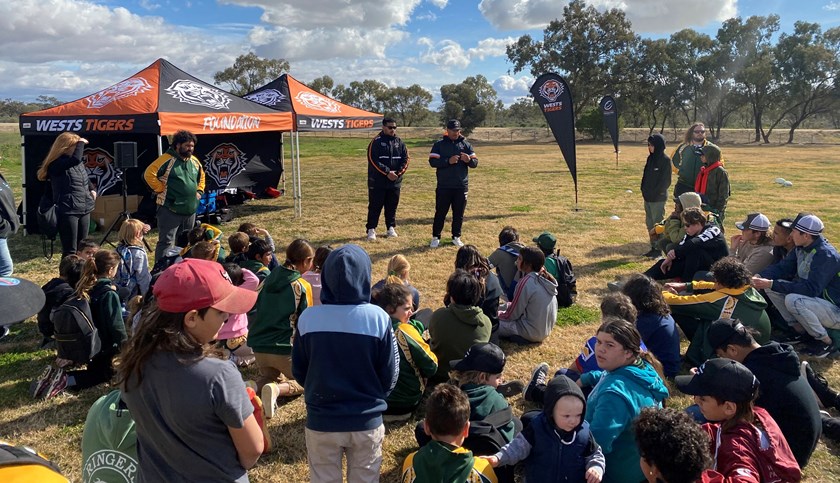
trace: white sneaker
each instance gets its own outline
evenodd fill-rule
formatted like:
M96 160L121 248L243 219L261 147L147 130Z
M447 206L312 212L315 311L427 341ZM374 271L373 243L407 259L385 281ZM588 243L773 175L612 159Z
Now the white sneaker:
M376 239L376 234L375 229L368 229L367 232L367 240L370 241L375 241Z
M275 383L268 383L263 386L260 397L261 395L265 417L270 419L273 418L277 407L277 399L279 396L279 386Z
M440 243L440 239L437 237L433 237L431 241L429 246L432 248L436 248L439 247Z
M395 229L393 226L388 228L386 235L389 238L394 237L398 237L398 235Z
M452 242L454 246L460 247L464 246L464 244L461 240L460 237L453 237Z

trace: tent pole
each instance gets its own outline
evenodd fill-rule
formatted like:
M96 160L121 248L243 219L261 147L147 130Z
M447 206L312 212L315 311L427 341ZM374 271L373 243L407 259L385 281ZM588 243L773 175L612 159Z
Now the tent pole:
M293 153L296 162L297 170L296 182L297 204L297 216L302 218L302 199L301 176L300 156L299 137L299 132L295 132L294 146L295 146Z
M160 134L158 134L157 137L158 157L162 155L163 154L162 143L162 139Z
M23 219L24 235L28 235L28 231L26 230L28 214L27 213L27 197L26 168L25 145L25 136L21 134L21 152L22 178L22 211Z

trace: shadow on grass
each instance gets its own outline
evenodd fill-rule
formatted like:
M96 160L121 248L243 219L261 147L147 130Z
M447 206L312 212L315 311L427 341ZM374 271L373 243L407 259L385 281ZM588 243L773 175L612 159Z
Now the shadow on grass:
M262 457L260 461L277 460L284 464L293 464L307 462L307 451L304 442L305 426L306 420L305 415L298 419L275 426L269 426L269 432L272 442L273 449L270 454ZM278 400L278 410L282 411L282 402ZM280 447L284 451L277 451Z
M621 268L629 274L637 272L643 272L649 268L653 262L648 260L641 260L637 258L622 257L622 258L611 259L575 266L575 273L582 274L593 275L603 271L619 268Z
M647 252L650 248L647 243L639 242L633 242L621 245L605 246L600 246L593 249L586 255L589 257L601 257L618 255L633 256L637 258L642 258L642 253Z

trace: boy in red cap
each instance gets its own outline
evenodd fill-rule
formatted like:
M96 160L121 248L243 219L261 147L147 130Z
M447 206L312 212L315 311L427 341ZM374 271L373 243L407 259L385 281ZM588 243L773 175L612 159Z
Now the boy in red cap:
M240 374L233 362L205 356L206 349L230 314L247 312L255 304L257 293L234 286L223 267L218 263L196 259L189 259L165 269L153 287L154 297L122 357L120 377L124 400L136 423L140 481L248 481L246 470L255 464L264 448L263 436Z

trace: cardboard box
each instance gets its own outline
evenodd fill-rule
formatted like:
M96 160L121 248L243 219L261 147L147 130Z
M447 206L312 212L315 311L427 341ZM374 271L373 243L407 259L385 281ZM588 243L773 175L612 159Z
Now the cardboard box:
M99 231L106 231L123 210L123 201L121 195L106 195L97 197L94 210L91 214L91 220L97 224ZM131 213L136 211L139 203L140 195L127 195L126 200L127 211Z

